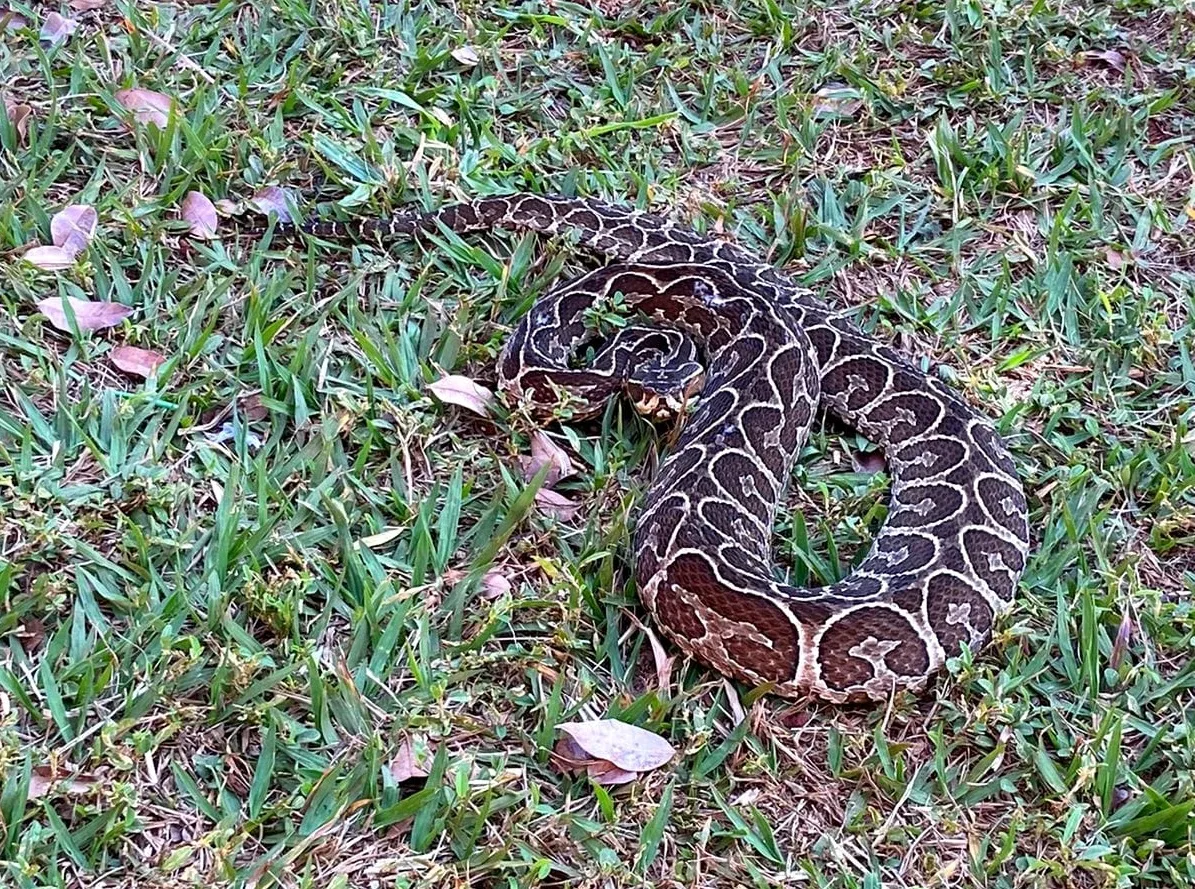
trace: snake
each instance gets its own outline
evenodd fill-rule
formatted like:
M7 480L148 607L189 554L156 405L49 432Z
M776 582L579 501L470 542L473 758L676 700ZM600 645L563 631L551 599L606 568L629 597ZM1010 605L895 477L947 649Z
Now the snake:
M840 703L887 700L900 691L922 692L949 659L991 643L997 621L1012 609L1030 550L1027 497L1008 448L990 419L941 378L875 337L791 277L725 236L704 233L669 216L589 198L523 192L457 201L438 208L346 222L283 223L275 229L327 238L418 237L446 230L459 234L500 229L571 238L607 262L539 296L509 333L497 360L497 381L504 398L541 419L592 417L619 394L652 421L673 421L679 428L643 495L630 544L635 588L651 619L685 655L730 678L775 695ZM789 584L774 555L775 523L818 412L827 413L873 442L883 454L889 485L887 511L863 554L841 578L819 585Z

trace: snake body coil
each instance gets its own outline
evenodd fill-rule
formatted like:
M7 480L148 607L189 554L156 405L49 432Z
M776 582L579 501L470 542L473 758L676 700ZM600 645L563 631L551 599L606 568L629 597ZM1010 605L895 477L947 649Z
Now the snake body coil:
M727 675L789 697L809 694L835 702L883 698L898 688L917 690L965 643L976 649L989 640L996 617L1010 607L1028 555L1027 505L1014 465L991 424L945 385L833 312L781 273L734 245L652 215L585 200L517 194L451 205L438 211L353 224L314 223L302 229L319 237L414 235L444 226L459 233L502 227L578 236L581 244L616 260L544 296L518 324L499 359L499 381L506 392L546 411L567 392L582 413L597 411L611 394L627 391L641 410L657 418L676 414L694 394L697 404L647 492L634 535L635 576L641 600L667 635L685 652ZM819 404L883 448L891 474L890 510L867 555L846 578L817 589L780 582L773 562L772 527L791 472ZM643 318L600 343L586 320L586 312L618 295ZM573 366L578 350L594 344L596 359L583 369Z

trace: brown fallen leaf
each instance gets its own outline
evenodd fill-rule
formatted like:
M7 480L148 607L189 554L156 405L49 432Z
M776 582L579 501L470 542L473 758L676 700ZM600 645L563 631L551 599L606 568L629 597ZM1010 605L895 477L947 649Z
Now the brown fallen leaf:
M616 719L597 720L565 723L558 725L558 729L566 734L590 757L607 761L625 771L644 772L659 768L668 763L675 755L675 750L669 742L655 733Z
M152 124L163 129L167 126L171 110L176 107L175 100L165 94L141 88L131 88L117 91L114 96L120 105L133 113L135 122L142 125Z
M471 47L466 45L453 50L451 54L456 61L461 64L467 66L476 66L479 62L479 57L476 51Z
M496 570L492 570L487 572L482 578L481 582L484 592L485 599L495 599L510 593L512 589L512 585L507 577L502 573Z
M551 490L542 488L535 493L535 502L542 512L563 521L567 521L574 517L580 508L578 504L563 495Z
M1105 251L1104 254L1107 265L1113 270L1119 270L1125 265L1125 255L1109 246Z
M611 786L624 784L632 782L638 778L641 773L623 770L607 762L599 760L587 766L587 775L597 783L604 786Z
M45 19L39 33L40 39L52 45L62 44L77 28L77 21L63 16L56 12L50 12Z
M51 790L56 788L72 795L80 795L85 794L93 790L97 783L93 778L86 776L59 776L51 766L34 766L32 771L28 795L29 800L44 798Z
M77 204L68 206L54 215L51 221L50 231L53 244L75 257L88 247L95 233L98 217L94 208L88 205Z
M192 234L199 238L210 239L215 238L217 233L218 221L216 206L201 192L192 190L187 193L180 205L180 215L183 220L188 223Z
M24 139L28 132L29 122L33 110L30 105L17 102L5 94L3 101L6 115L20 139Z
M550 467L543 483L550 487L556 484L559 480L572 474L574 470L569 454L558 445L542 430L536 430L532 436L530 457L521 459L524 478L529 481L546 465Z
M493 393L467 377L456 375L447 375L427 385L429 389L440 401L462 407L483 416L488 416L488 407L494 399Z
M660 736L619 720L606 719L593 721L567 723L557 726L564 733L553 749L553 759L562 770L585 773L597 783L605 785L623 784L634 780L641 774L658 768L668 763L676 753L673 747Z
M133 308L118 303L85 301L71 297L51 297L37 303L38 310L47 317L53 326L65 332L74 332L63 305L64 302L68 303L80 331L93 331L117 325L134 312Z
M27 27L28 21L14 10L4 7L0 7L0 25L3 25L5 30L18 30Z
M1134 628L1134 623L1130 615L1126 613L1123 617L1118 627L1109 661L1109 665L1112 670L1117 670L1127 651L1133 636Z
M853 117L862 106L863 102L857 90L846 86L825 86L816 93L813 108L817 114L835 117Z
M1108 50L1094 51L1087 51L1082 54L1085 59L1101 62L1119 73L1124 73L1126 66L1126 57L1120 52L1113 49Z
M410 738L404 738L388 766L391 773L397 783L401 783L412 779L425 778L429 773L427 767L433 755L431 751L425 748L420 754L414 750Z
M267 215L274 213L278 218L280 222L287 223L294 221L291 209L293 202L287 190L277 186L266 186L255 193L249 202L253 206L260 212Z
M859 452L852 449L850 455L856 471L864 474L873 475L885 472L887 468L887 463L883 453L878 451Z
M73 10L77 12L82 12L95 10L103 7L109 0L70 0L68 6Z
M166 359L158 352L137 347L121 345L113 348L109 354L110 361L121 371L148 379Z
M24 619L17 629L16 634L27 652L32 653L41 647L46 635L44 622L40 618L32 617Z
M48 271L58 271L68 269L74 266L76 255L58 246L50 245L32 247L22 255L24 259L39 268Z

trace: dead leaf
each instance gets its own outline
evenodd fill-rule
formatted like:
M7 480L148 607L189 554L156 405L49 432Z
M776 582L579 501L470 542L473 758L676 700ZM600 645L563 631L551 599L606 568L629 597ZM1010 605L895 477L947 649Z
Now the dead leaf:
M51 221L50 231L53 244L61 248L73 257L85 250L93 238L98 220L97 213L93 207L81 204L68 206L54 215Z
M109 354L109 358L115 366L123 372L136 375L147 379L154 374L158 366L165 362L166 358L156 351L130 346L121 345L113 348Z
M1095 51L1083 52L1083 58L1101 62L1119 73L1124 73L1126 65L1126 57L1120 52L1114 49Z
M1105 251L1104 255L1108 267L1115 271L1119 270L1125 265L1125 258L1123 254L1109 246Z
M479 62L479 57L475 50L469 46L463 46L456 49L452 50L451 54L456 61L463 65L470 66L476 66Z
M255 193L249 202L260 212L267 215L274 213L282 223L288 223L293 221L291 210L292 201L287 190L277 186L266 186Z
M368 535L359 539L359 543L367 548L372 549L383 546L406 533L406 528L391 528L372 535Z
M611 764L603 761L597 761L587 766L587 773L590 778L600 785L607 786L619 785L629 783L637 779L640 773L622 770Z
M39 311L47 317L53 326L65 332L74 332L63 306L63 302L68 303L80 331L93 331L110 327L118 324L133 313L134 309L119 303L107 302L92 302L69 297L53 297L42 300L37 304Z
M652 653L656 672L657 686L660 690L666 691L670 685L672 668L674 661L674 657L668 655L656 635L650 628L644 627Z
M1127 651L1133 636L1134 622L1129 615L1125 614L1119 624L1112 651L1109 660L1109 665L1112 670L1117 670Z
M49 271L58 271L72 268L76 258L74 254L58 246L37 246L30 249L23 254L24 259L39 268Z
M495 599L510 593L512 589L512 585L507 577L497 570L492 570L483 575L481 583L484 590L484 594L487 599Z
M167 126L171 110L176 107L175 100L165 94L140 88L133 88L116 91L115 98L121 106L133 112L135 122L142 125L151 124L163 129Z
M562 521L567 521L574 517L580 508L578 504L563 495L551 490L541 488L535 495L535 501L539 507L545 514L556 518Z
M857 472L869 475L873 475L885 472L887 468L887 463L883 453L879 451L861 452L851 449L851 456L852 462Z
M54 769L48 766L35 766L32 771L28 795L29 800L44 798L56 786L67 794L78 795L86 794L94 789L97 783L93 778L84 776L64 777L57 776Z
M71 0L68 4L72 10L79 12L83 12L95 10L101 8L106 4L107 0Z
M27 135L32 109L30 105L17 103L5 94L4 99L4 106L7 117L17 134L22 140Z
M254 393L245 397L238 402L238 408L242 416L246 422L257 422L266 419L269 415L269 409L262 404L260 393Z
M594 721L565 723L557 726L566 736L558 741L553 752L558 765L566 770L577 771L584 769L590 778L601 784L622 784L633 780L641 774L661 767L669 762L675 754L674 748L665 740L654 733L616 719L605 719Z
M531 456L521 460L524 478L529 481L546 465L550 466L545 479L544 484L550 487L554 485L561 479L573 474L574 470L569 454L558 445L542 430L537 430L532 434L531 447Z
M858 91L850 87L840 85L823 87L816 93L813 109L816 114L842 118L854 116L862 106L862 97Z
M17 637L22 643L27 653L32 653L41 647L46 635L44 622L40 618L33 617L24 619L16 632Z
M415 751L410 738L404 738L389 765L389 770L397 783L401 783L412 779L425 778L429 773L427 768L433 755L432 750L425 748L420 752Z
M28 25L28 21L22 16L15 11L4 7L0 7L0 23L3 23L5 30L18 30L24 28Z
M180 206L180 217L190 225L191 233L197 237L207 239L215 238L218 225L218 218L215 205L201 192L192 190L186 194Z
M63 16L56 12L50 12L46 17L40 30L39 36L41 40L53 45L62 44L77 28L77 21Z
M465 408L484 417L488 415L488 407L492 402L494 397L492 392L466 377L458 375L447 375L429 384L428 388L437 398L443 402Z
M565 733L583 750L591 757L608 761L623 770L641 772L650 771L661 767L669 762L676 753L670 743L655 733L616 719L602 719L590 721L564 723L557 726Z

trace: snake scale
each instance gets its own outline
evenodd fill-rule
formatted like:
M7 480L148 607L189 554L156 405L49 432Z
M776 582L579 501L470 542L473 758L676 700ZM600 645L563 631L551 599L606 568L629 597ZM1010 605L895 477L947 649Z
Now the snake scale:
M1010 608L1030 550L1026 498L1013 462L991 423L940 380L866 334L786 276L734 244L649 213L584 199L518 194L450 204L436 211L349 223L315 222L289 229L328 238L414 236L446 228L460 234L497 228L570 235L611 262L542 296L513 330L499 359L498 380L506 395L545 416L566 398L577 417L598 412L607 398L623 391L652 419L683 418L679 436L662 462L639 511L633 538L634 573L640 598L659 627L682 651L728 676L787 697L812 696L834 702L884 699L899 688L917 692L964 643L976 650L990 640L995 619ZM882 447L892 480L888 512L866 555L846 577L822 587L797 587L781 581L773 557L773 522L819 405ZM636 318L603 339L589 322L588 313L619 300Z

